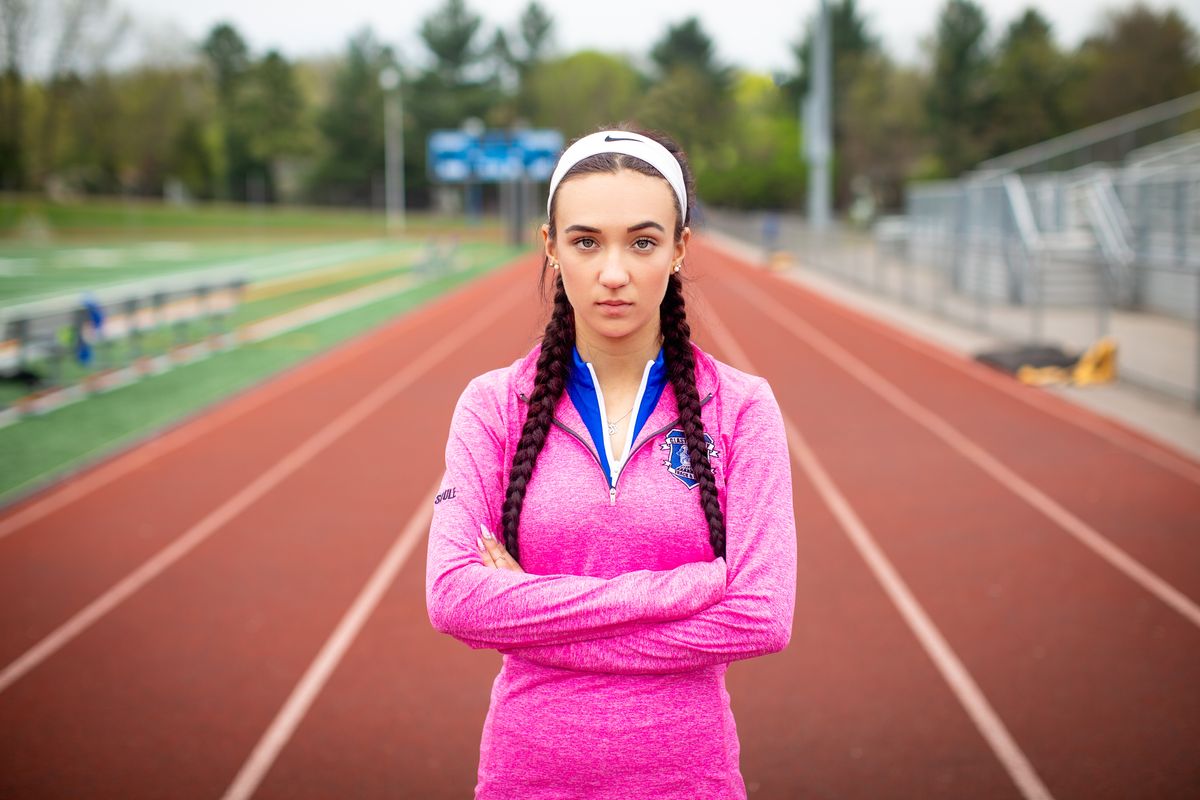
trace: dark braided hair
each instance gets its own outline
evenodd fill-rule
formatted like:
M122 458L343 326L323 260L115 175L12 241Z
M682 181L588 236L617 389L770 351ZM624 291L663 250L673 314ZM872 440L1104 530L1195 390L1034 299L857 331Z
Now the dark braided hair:
M695 383L695 365L690 340L690 327L687 321L681 281L677 273L672 273L660 309L660 323L663 336L664 360L675 395L688 450L691 467L700 489L700 499L708 524L711 544L716 557L725 556L725 529L723 513L719 505L715 479L709 460L701 414L700 400Z
M544 445L557 402L565 388L575 342L575 318L560 275L554 279L554 306L543 335L534 386L529 402L529 411L514 455L501 516L503 540L510 555L519 562L518 539L519 520L526 491L536 460ZM659 311L665 365L675 394L692 469L699 484L700 500L707 520L712 548L716 557L725 556L725 527L704 433L689 326L687 322L681 277L672 271ZM662 175L645 161L625 154L601 153L581 160L564 175L563 182L581 174L616 173L624 169L665 180ZM671 192L677 213L673 239L680 242L686 214L695 206L693 180L685 155L674 141L662 133L619 126L615 129L638 133L662 144L679 161L684 177L688 209L679 209L675 192ZM555 197L550 198L549 238L556 237ZM544 295L549 259L544 259L538 288Z
M501 516L504 545L511 557L519 563L518 539L517 532L526 489L538 455L543 447L558 399L565 389L575 336L574 314L560 277L556 282L553 313L545 329L537 365L535 384L529 399L529 410L513 460Z

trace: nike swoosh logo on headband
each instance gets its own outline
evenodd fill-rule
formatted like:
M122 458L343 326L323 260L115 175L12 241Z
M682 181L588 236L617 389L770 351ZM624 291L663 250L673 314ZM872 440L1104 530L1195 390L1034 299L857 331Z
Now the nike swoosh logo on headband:
M641 142L643 140L634 138L613 137L610 135L606 135L604 142L624 141Z

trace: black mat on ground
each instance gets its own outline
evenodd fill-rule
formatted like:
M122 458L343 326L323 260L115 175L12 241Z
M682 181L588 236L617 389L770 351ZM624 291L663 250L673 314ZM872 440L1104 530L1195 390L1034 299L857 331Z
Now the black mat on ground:
M1057 347L1027 344L1001 350L978 353L973 357L982 363L1010 374L1014 374L1023 366L1041 367L1054 366L1067 368L1075 365L1079 358L1079 354L1069 354Z

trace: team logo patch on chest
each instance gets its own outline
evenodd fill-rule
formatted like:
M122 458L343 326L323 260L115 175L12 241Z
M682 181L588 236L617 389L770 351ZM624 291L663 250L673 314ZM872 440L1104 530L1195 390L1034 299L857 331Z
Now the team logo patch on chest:
M681 429L673 429L666 436L663 444L659 445L660 450L668 452L669 456L662 462L669 473L679 480L689 489L695 488L699 484L691 465L685 434ZM704 437L706 443L709 462L715 470L714 460L721 455L715 448L711 437L705 432Z

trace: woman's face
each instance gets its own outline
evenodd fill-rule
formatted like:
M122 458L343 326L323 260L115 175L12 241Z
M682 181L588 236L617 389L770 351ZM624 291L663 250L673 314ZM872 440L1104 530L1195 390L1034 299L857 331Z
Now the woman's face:
M559 263L564 287L575 314L576 333L587 341L647 338L658 333L659 310L673 265L683 259L691 232L686 227L678 244L673 240L676 217L674 194L666 180L623 169L615 173L593 173L571 178L559 184L555 202L557 236L549 239L548 225L542 228L547 257Z

